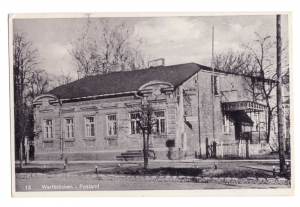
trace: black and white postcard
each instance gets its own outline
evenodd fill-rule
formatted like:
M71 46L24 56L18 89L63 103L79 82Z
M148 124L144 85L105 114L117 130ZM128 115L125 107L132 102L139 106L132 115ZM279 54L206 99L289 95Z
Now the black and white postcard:
M292 64L291 13L138 13L84 14L9 14L10 89L11 119L12 197L60 196L217 196L294 195L293 122L293 107L291 103L292 85L289 75L293 73Z

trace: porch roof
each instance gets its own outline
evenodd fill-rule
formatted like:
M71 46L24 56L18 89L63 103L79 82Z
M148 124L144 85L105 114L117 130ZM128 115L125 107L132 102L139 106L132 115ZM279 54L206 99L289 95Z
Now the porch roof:
M228 114L233 121L237 123L241 123L242 125L249 126L253 126L253 122L254 123L245 111L230 111L232 112L228 112Z
M250 112L258 112L266 110L267 108L265 105L250 101L239 101L235 102L226 102L222 103L222 108L223 112L241 111Z

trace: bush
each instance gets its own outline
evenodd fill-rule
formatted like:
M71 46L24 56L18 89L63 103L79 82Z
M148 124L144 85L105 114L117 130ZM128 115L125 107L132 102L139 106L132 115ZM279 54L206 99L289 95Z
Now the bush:
M168 148L172 148L175 147L175 140L168 140L166 141L166 145Z

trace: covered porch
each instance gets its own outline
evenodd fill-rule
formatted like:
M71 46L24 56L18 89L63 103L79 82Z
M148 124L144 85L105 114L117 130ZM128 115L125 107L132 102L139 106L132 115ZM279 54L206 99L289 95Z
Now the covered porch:
M222 103L222 111L224 115L228 116L231 121L234 125L235 131L235 141L245 141L250 140L250 143L253 144L264 143L266 140L266 132L267 118L266 113L267 107L262 104L250 101L239 101L235 102L226 102Z

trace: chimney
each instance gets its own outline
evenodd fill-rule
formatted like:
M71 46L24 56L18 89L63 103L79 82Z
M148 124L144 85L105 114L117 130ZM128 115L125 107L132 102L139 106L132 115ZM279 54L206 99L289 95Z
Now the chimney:
M165 64L165 59L164 58L160 58L160 59L153 60L148 62L148 66L149 68L153 67L164 66Z
M125 63L118 63L114 64L110 66L111 72L125 71L126 70L126 66Z

